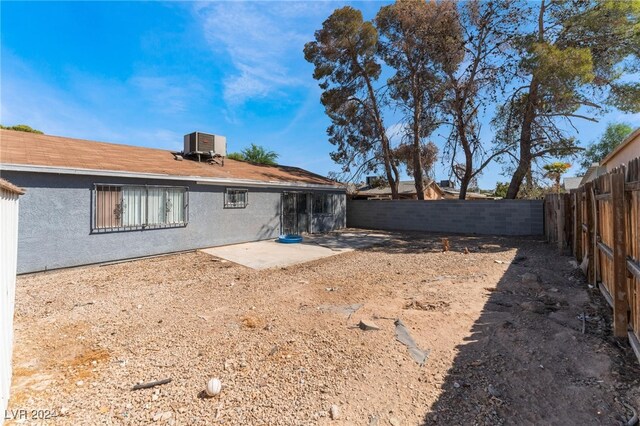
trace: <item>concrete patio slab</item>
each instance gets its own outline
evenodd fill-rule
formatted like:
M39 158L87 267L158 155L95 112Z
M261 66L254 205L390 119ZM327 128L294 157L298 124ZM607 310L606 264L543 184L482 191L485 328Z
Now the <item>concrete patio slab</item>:
M336 233L312 235L305 235L303 243L295 244L284 244L271 240L245 243L202 249L202 252L254 269L265 269L277 267L283 267L312 261L339 254L369 247L382 242L389 237L385 234L352 232L354 233Z

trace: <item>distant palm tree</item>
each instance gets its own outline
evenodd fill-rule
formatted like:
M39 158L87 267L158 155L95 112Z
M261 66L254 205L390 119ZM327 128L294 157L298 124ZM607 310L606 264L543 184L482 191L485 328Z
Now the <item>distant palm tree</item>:
M555 181L555 185L557 193L561 192L560 191L560 181L561 177L572 165L568 163L558 162L554 162L543 166L546 171L545 176L551 180Z
M269 151L263 147L251 143L251 147L246 148L240 153L230 153L227 157L232 159L246 161L254 163L270 165L275 165L277 164L275 160L280 156L274 151Z

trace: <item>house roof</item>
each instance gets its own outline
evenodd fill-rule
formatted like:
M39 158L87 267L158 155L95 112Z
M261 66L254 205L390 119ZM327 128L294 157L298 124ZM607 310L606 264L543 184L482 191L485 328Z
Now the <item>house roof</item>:
M4 179L0 178L0 189L8 192L17 194L21 195L25 193L25 191L21 188L15 185Z
M85 140L7 130L0 130L0 162L5 170L25 170L62 173L106 175L129 175L134 174L138 177L169 179L215 181L239 180L245 183L288 185L329 186L339 188L337 183L324 177L296 167L262 165L228 159L224 159L224 166L188 160L177 161L171 151L158 149Z
M358 188L356 192L359 195L375 196L390 195L391 193L391 189L389 185L384 186L374 187L365 185ZM398 184L398 193L401 195L411 195L416 194L415 181L399 181ZM429 186L436 183L429 179L425 184L425 189ZM435 186L437 187L437 183Z
M578 188L583 178L583 176L578 176L580 177L568 177L564 178L563 182L565 190L569 191L570 190Z
M473 192L469 192L469 190L466 194L467 199L493 199L495 198L484 194ZM448 195L458 197L460 193L460 189L448 188L442 188L443 192Z

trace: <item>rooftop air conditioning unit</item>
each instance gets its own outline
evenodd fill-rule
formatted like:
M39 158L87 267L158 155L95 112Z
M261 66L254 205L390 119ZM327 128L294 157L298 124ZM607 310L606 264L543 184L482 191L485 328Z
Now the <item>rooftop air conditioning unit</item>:
M224 157L226 156L226 137L222 136L198 132L194 132L184 136L184 153L189 154L193 153L200 154L205 154L218 155Z

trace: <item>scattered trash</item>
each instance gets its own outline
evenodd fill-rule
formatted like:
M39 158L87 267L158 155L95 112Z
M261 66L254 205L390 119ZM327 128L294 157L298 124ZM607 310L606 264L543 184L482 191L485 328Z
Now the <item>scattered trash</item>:
M149 388L170 383L173 380L170 378L161 380L145 383L143 383L137 384L133 386L132 390L146 389Z
M336 420L340 418L340 410L339 406L334 404L334 405L331 406L330 411L330 415L331 419Z
M425 362L429 354L429 351L423 351L417 347L413 339L409 333L406 327L399 318L395 321L396 331L396 339L400 342L404 344L408 348L410 355L421 367Z
M453 388L460 388L460 384L458 382L454 382L453 386L455 387Z
M221 391L222 386L221 381L217 378L210 378L208 382L207 383L205 391L207 395L207 396L212 397L218 395Z
M380 330L379 326L377 326L374 322L366 320L362 320L358 323L358 327L362 330L366 331L375 330Z
M328 292L333 292L338 290L338 288L336 287L328 287L324 289Z
M501 260L494 260L494 263L500 264L504 264L505 262Z

